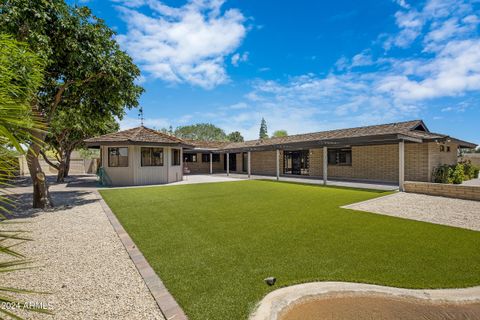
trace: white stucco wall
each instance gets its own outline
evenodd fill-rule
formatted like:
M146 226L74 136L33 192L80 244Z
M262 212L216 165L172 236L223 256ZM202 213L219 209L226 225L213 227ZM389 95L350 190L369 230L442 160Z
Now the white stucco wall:
M136 145L114 145L110 146L105 146L101 147L102 157L102 165L114 186L141 185L169 183L183 180L182 160L178 166L173 166L172 157L172 148L168 147L160 146L157 147L163 148L164 156L164 161L163 166L141 166L141 147L156 147L158 146L144 145L146 146ZM108 167L108 147L128 147L128 167ZM181 153L180 161L184 157Z

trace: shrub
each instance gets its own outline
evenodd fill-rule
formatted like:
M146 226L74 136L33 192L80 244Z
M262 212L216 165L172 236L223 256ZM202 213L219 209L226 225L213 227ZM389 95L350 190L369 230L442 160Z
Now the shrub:
M461 184L463 181L475 178L477 178L479 174L479 168L474 166L469 162L461 162L455 165L442 165L434 169L433 174L433 182L438 183L446 183Z
M476 174L475 169L477 168L473 165L472 164L470 160L465 160L459 163L462 164L464 168L464 170L465 180L469 180L475 178L476 178Z
M472 168L474 168L473 171L474 172L473 175L474 178L479 178L479 176L480 168L475 166Z
M453 169L448 165L442 165L434 169L433 176L433 182L438 183L451 183L451 177L453 173Z
M462 163L458 163L454 168L453 172L451 176L451 180L453 184L461 184L465 179L464 166Z

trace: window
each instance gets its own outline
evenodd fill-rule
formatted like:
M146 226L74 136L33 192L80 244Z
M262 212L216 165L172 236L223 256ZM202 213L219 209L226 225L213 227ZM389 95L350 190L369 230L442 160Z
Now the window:
M447 146L446 148L446 152L450 152L451 151L450 146Z
M163 166L163 148L156 148L142 147L141 150L141 166Z
M210 162L210 154L208 153L203 153L202 156L202 162ZM212 154L212 162L220 162L220 154Z
M184 161L187 162L197 162L197 154L184 154Z
M109 147L108 150L108 163L109 167L128 167L128 147Z
M309 150L300 150L298 151L284 151L284 174L303 175L309 175Z
M340 149L328 149L328 164L331 165L351 165L352 163L352 153L351 148L344 148Z
M172 166L179 166L180 164L180 150L178 149L172 149Z
M444 145L440 145L440 152L444 152L445 150L445 146Z

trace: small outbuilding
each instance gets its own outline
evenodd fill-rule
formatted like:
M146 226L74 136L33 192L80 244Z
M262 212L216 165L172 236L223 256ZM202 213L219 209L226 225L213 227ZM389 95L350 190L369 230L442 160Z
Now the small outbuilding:
M104 135L85 140L87 147L100 149L100 158L101 167L110 185L115 186L159 184L175 182L183 180L183 148L192 147L180 139L143 126L135 128Z

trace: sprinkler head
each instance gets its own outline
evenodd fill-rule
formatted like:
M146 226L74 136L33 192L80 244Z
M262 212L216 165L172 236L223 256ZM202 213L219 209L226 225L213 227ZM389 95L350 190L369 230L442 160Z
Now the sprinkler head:
M264 279L265 283L270 286L273 286L276 282L276 278L274 277L268 277Z

